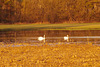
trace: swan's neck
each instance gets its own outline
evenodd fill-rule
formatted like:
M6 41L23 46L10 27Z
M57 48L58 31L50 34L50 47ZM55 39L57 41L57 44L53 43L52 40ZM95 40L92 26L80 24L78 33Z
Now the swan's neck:
M44 44L45 42L45 34L44 36Z
M67 36L68 38L68 35Z
M44 37L45 39L45 34Z

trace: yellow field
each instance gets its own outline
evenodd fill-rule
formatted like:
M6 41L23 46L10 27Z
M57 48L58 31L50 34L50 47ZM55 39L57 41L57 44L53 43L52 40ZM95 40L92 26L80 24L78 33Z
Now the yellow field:
M5 47L0 48L0 67L100 67L100 46L88 45L77 45L71 44L73 45L59 45L51 46L47 45L39 46L29 46L13 47L9 47L3 48Z

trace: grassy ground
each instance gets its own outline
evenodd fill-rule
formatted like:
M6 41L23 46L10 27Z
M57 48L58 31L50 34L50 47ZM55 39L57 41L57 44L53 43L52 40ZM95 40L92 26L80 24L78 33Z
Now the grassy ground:
M18 47L7 47L5 48L1 47L0 50L0 67L100 67L100 46L92 45L77 45L71 44L73 45L69 44L71 45L59 45L51 46L47 45L41 46L26 46L22 47L24 46Z
M78 23L68 24L62 23L64 24L24 24L20 25L16 24L12 25L0 25L0 30L100 30L100 23Z

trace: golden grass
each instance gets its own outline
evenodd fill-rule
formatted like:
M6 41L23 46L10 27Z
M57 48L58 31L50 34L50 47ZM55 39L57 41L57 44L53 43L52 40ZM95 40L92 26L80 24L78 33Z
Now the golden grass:
M57 45L51 46L47 45L39 46L29 46L13 47L7 47L5 48L1 47L0 50L0 66L3 67L11 67L9 66L14 67L100 67L100 46L92 45L79 45L72 44L68 45Z

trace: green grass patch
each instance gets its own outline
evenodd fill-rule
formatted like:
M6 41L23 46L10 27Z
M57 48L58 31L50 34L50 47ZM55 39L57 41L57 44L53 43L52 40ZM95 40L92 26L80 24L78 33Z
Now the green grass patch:
M12 30L100 30L100 23L74 23L72 24L25 24L21 25L15 24L17 25L13 24L15 25L0 25L0 31L2 31L7 30L5 31Z

